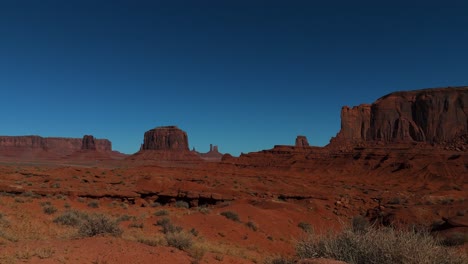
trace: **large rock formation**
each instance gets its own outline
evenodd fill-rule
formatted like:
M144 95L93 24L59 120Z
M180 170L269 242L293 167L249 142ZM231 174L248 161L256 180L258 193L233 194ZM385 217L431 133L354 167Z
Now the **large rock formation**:
M426 89L406 92L394 92L379 99L371 105L364 104L353 108L343 107L341 113L341 130L331 143L350 144L367 142L400 143L425 142L433 145L438 144L444 145L468 134L468 87Z
M83 138L65 138L51 137L29 136L0 136L0 156L7 157L14 157L39 159L50 158L58 158L67 156L77 151L84 149L92 149L101 152L112 152L112 146L110 141L106 139L96 139L91 136L86 136Z
M46 138L38 136L0 136L0 150L11 149L37 149L49 151L53 152L66 153L70 153L82 149L84 139L78 138L69 138L47 137ZM91 136L93 139L96 150L101 151L112 151L112 146L110 141L106 139L95 139Z
M200 157L189 149L187 133L175 126L165 126L161 127L158 127L145 132L144 137L144 141L139 152L130 157L131 160L139 159L144 160L177 161L177 160L184 161L200 160Z
M141 147L142 150L172 150L189 151L187 133L175 126L165 126L163 127L158 127L145 132L144 137L144 142Z

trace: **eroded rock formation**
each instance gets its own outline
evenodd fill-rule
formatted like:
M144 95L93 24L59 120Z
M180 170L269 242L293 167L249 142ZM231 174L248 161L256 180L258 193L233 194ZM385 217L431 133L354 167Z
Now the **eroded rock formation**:
M343 107L341 113L341 130L331 142L343 144L370 142L399 143L424 142L430 144L444 144L448 142L452 142L458 138L468 134L468 87L426 89L406 92L395 92L382 97L370 105L364 104L353 108Z
M307 139L306 136L302 136L300 135L296 137L295 146L298 147L302 148L306 147L309 147L309 144Z
M96 150L95 138L91 135L85 135L82 140L82 145L81 149L84 150Z
M223 154L218 151L218 146L211 144L210 145L210 150L206 153L194 152L201 157L206 160L213 161L221 161Z

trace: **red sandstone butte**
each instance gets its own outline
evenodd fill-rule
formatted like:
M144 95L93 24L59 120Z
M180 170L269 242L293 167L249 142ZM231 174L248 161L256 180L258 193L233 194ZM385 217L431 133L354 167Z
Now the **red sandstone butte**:
M144 137L144 141L139 152L133 155L130 159L159 160L200 160L199 156L189 150L188 138L187 133L176 126L161 126L163 127L158 127L145 132Z

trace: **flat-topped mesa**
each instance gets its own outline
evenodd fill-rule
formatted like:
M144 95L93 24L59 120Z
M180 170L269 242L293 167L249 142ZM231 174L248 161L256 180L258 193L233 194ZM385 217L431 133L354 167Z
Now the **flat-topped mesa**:
M164 126L162 127L158 127L145 132L144 137L144 141L141 150L164 150L189 151L188 140L187 133L175 126Z
M187 133L175 126L164 126L162 127L158 127L145 132L144 137L144 141L141 146L140 151L128 158L132 160L138 159L139 160L162 161L201 161L201 158L194 152L189 150L188 139Z
M468 87L457 87L453 88L445 88L427 89L403 92L395 92L382 97L370 105L364 104L353 108L343 107L341 113L341 130L331 142L331 146L335 143L344 144L373 142L392 143L402 143L423 142L434 145L444 145L468 134Z
M50 155L59 157L68 155L77 151L84 149L91 149L103 152L112 152L112 146L110 141L106 139L96 139L91 136L86 136L82 138L67 138L51 137L29 136L0 136L0 155L5 154L11 156L19 155L20 156L24 155L27 156L27 153L36 152L41 152L41 151ZM36 158L41 159L40 155Z
M295 146L296 147L302 148L307 147L309 147L309 144L306 136L305 136L300 135L296 137Z

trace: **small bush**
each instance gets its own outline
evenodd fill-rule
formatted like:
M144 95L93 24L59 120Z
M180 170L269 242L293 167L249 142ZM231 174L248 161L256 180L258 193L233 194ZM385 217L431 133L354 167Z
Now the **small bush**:
M361 233L366 232L369 228L369 222L362 216L358 215L358 216L353 217L352 221L352 225L351 227L353 232L357 233Z
M151 246L155 247L157 246L161 246L165 245L165 243L164 238L139 238L138 237L137 242Z
M256 231L258 230L258 226L252 221L248 221L246 224L246 226L250 228L251 230Z
M116 221L119 222L134 220L136 220L136 217L135 216L131 216L126 214L124 215L122 215L117 218Z
M387 204L392 205L397 205L401 203L401 199L398 197L394 197L390 199L389 200L387 203Z
M175 203L175 207L180 208L184 208L188 209L189 207L189 203L188 203L184 201L178 201Z
M159 210L155 212L154 215L157 216L165 216L169 214L170 213L166 210Z
M221 212L220 214L228 219L233 220L231 221L239 222L240 220L240 219L237 213L230 211L223 211L225 212Z
M78 232L80 236L87 237L91 237L99 235L103 235L108 234L114 236L120 236L123 231L119 227L116 221L111 219L105 215L99 214L95 214L90 216L81 223Z
M158 202L155 202L151 204L151 207L158 207L162 205Z
M54 219L53 222L56 223L69 226L77 226L81 224L83 220L87 219L89 216L85 213L73 210L71 211L67 211L62 214Z
M57 212L57 208L51 205L47 205L49 206L44 206L43 208L43 212L46 214L55 214L53 213Z
M294 259L290 258L282 257L275 257L271 259L266 261L265 263L268 264L293 264L297 263Z
M211 213L211 210L207 207L201 207L198 209L200 213L207 215L207 214Z
M195 228L192 228L192 230L191 228L189 232L194 236L197 237L199 233L198 230L195 229Z
M140 222L133 222L129 224L129 227L132 228L143 228L144 226L144 224Z
M193 243L191 235L188 234L184 232L170 232L165 235L168 245L177 248L181 250L187 250L192 247Z
M312 225L310 223L304 222L300 222L299 224L298 222L298 227L302 229L304 232L309 233L313 231Z
M464 245L468 240L468 235L461 233L456 232L451 234L447 237L442 240L441 239L441 244L445 246L457 246Z
M88 207L93 208L98 208L99 206L99 205L98 201L94 200L92 201L89 203L88 202Z
M162 231L164 234L178 232L182 231L182 227L173 225L170 220L170 219L166 217L157 221L156 225L160 226L164 229Z

